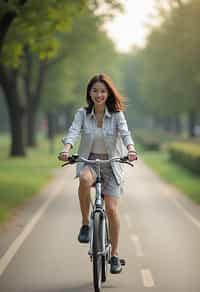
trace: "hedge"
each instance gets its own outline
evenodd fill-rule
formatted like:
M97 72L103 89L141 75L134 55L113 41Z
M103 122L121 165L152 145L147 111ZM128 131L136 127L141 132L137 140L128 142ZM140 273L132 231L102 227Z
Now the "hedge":
M150 133L148 133L145 131L137 131L134 133L135 141L136 139L136 144L138 143L142 145L146 150L159 150L160 148L160 142L158 138L154 136Z
M197 174L200 174L200 144L190 143L172 143L168 145L168 151L171 159L177 163Z

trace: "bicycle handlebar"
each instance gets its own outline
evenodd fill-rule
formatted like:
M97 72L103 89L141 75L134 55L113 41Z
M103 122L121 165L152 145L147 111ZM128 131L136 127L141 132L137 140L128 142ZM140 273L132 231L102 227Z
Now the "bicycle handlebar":
M69 156L67 162L62 165L62 167L63 167L69 164L74 164L80 162L84 162L90 164L95 164L99 163L100 164L104 164L108 163L113 162L125 163L133 167L134 165L128 160L128 156L120 157L112 157L111 159L101 160L102 159L89 160L77 154L73 154L72 156Z

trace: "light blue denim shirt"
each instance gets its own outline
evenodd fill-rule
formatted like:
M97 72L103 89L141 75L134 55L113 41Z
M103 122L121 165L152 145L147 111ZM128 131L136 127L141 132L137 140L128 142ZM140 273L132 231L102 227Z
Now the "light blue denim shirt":
M131 134L128 128L127 122L123 113L124 112L118 112L110 113L106 107L102 125L105 144L109 158L117 156L120 157L127 155L127 146L130 144L134 144ZM73 147L75 143L81 134L81 139L79 148L78 152L82 157L88 158L90 153L91 148L93 143L94 135L97 126L94 112L94 108L90 114L87 114L85 108L80 108L76 113L73 121L68 131L67 136L62 139L63 144L70 143ZM121 184L123 181L123 164L113 162L111 164L114 175L118 184ZM84 163L78 163L76 170L76 176L79 176L80 172L84 166Z

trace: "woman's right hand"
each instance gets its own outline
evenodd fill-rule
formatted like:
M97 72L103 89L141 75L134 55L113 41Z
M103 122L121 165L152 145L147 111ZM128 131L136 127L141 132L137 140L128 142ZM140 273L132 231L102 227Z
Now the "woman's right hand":
M59 153L58 158L59 160L63 161L67 161L68 159L69 153L67 151L63 151Z

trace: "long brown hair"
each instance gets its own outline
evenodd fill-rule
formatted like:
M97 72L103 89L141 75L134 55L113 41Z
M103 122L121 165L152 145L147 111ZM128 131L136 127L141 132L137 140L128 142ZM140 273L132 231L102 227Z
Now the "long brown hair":
M123 111L125 107L123 102L124 98L122 97L114 86L112 82L108 76L104 74L98 74L100 75L95 75L89 82L87 86L87 90L86 99L87 105L85 108L87 113L91 113L92 109L94 104L90 96L90 91L94 83L98 82L102 82L106 87L108 91L108 97L106 101L106 104L109 112L116 112Z

